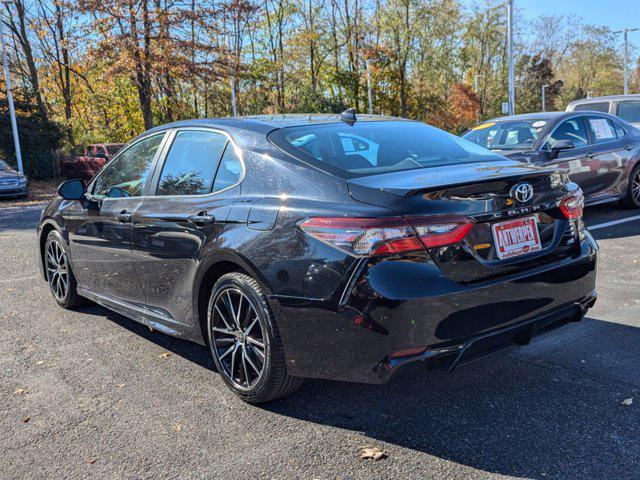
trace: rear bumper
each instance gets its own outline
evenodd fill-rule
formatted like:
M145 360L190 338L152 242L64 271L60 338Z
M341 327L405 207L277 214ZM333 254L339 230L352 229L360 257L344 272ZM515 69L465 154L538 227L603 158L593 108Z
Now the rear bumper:
M513 343L525 343L540 330L579 320L595 301L597 245L587 233L572 255L562 260L507 277L471 285L456 283L444 276L427 254L420 254L400 260L387 259L360 262L348 287L336 298L325 301L311 301L300 299L272 298L286 354L288 371L291 375L370 383L384 383L401 366L411 361L428 360L451 369L486 353ZM425 347L423 352L400 358L393 358L394 353Z

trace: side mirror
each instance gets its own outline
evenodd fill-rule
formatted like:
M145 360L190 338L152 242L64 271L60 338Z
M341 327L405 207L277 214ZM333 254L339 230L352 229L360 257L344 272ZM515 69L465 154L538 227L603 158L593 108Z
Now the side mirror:
M564 150L574 149L575 147L574 143L569 140L558 140L551 148L551 158L554 159L558 157L560 152Z
M68 200L85 200L86 188L84 181L77 179L69 180L62 183L58 188L58 193L63 199Z

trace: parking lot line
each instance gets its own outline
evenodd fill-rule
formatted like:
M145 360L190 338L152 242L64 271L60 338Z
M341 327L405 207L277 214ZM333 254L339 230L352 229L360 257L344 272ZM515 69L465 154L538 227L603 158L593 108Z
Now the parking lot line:
M636 215L636 216L626 218L612 221L594 225L592 226L591 226L586 227L590 230L595 230L624 223L633 221L638 220L640 220L640 215Z

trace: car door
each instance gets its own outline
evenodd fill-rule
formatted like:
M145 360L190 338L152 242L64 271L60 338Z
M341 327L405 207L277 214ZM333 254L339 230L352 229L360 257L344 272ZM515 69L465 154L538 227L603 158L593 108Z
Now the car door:
M603 199L621 194L617 188L625 174L626 167L630 158L630 151L627 147L625 139L626 133L618 123L607 117L596 115L587 115L585 119L592 143L589 166L590 170L590 176L588 180L589 187L589 194L592 199Z
M182 325L190 325L194 322L193 307L193 285L199 262L206 253L216 248L216 243L225 230L225 223L233 202L237 199L244 170L239 151L225 132L191 128L173 131L168 151L158 166L154 175L153 195L147 197L134 215L133 256L134 264L144 290L148 309L160 316L159 323L154 327L177 333Z
M552 131L547 138L542 148L544 154L541 158L550 158L546 164L568 170L570 179L581 187L587 196L590 194L592 181L591 162L591 157L592 153L589 134L583 119L581 116L573 116L559 123ZM575 148L558 151L556 159L551 157L552 150L555 143L562 140L571 141Z
M89 201L84 208L80 202L70 202L64 208L62 213L69 235L70 250L75 274L79 287L89 293L144 306L144 294L133 266L131 253L132 223L133 216L140 205L155 161L159 154L164 138L164 132L143 138L132 144L107 165L89 186Z

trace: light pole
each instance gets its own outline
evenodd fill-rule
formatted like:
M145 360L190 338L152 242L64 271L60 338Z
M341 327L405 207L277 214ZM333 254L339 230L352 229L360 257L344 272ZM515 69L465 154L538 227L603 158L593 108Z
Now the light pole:
M614 34L623 33L624 43L624 66L623 70L624 74L624 83L623 92L626 96L628 93L628 33L640 30L637 28L630 29L625 27L623 30L613 32Z
M545 92L549 85L544 84L546 85L542 85L541 92L542 108L542 112L545 112L546 110Z
M2 20L0 18L0 39L2 50L2 58L6 83L7 93L7 98L11 122L16 155L18 165L18 169L21 174L24 174L17 125L11 85L11 81L5 42L3 24ZM12 3L6 0L1 1L5 4Z
M478 80L479 78L483 78L484 80L484 75L482 74L478 74L474 75L474 91L477 95L479 91L479 85Z
M508 29L508 52L509 60L508 71L509 93L509 114L512 115L515 113L515 97L514 74L514 62L513 55L514 57L513 32L513 0L507 0L507 8L508 17L507 15Z
M368 113L371 114L373 113L372 106L372 97L371 76L370 61L368 58L366 61L367 80L368 102Z

